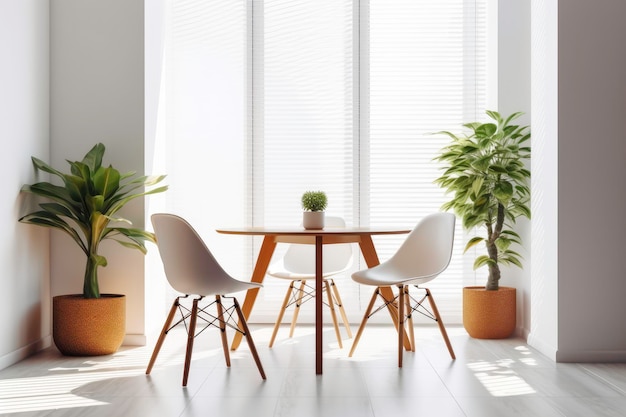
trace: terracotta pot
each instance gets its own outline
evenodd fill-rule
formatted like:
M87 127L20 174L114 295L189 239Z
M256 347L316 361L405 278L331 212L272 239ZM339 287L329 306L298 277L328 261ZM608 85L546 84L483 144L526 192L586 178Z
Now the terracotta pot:
M477 286L463 288L463 323L466 330L471 337L482 339L497 339L508 338L514 332L516 325L516 289L512 287L501 287L495 291L488 291L483 287Z
M305 211L303 214L303 225L305 229L323 229L324 227L325 212L321 211L315 211L317 212L309 211Z
M121 345L125 336L126 302L126 295L102 294L100 298L94 299L83 298L80 294L53 296L53 341L62 354L72 356L86 356L105 355L115 353Z

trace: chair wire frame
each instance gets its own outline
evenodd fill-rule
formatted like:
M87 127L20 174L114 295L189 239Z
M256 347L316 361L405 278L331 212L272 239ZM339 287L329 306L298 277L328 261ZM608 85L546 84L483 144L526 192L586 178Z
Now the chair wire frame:
M279 326L286 311L291 306L295 306L291 323L289 337L293 337L293 335L301 306L308 301L315 298L316 294L314 287L307 283L306 279L294 280L290 282L270 340L269 347L272 347L276 338ZM352 334L347 316L345 312L341 298L333 279L327 278L323 280L323 292L326 292L328 302L322 296L322 302L325 306L329 307L334 327L339 348L343 348L341 333L337 321L335 306L337 306L340 312L348 338L352 338ZM295 288L298 281L300 284L299 288Z
M397 285L398 289L398 293L391 299L385 298L381 292L379 286L375 289L360 326L355 337L349 356L351 357L355 351L367 321L375 314L382 310L388 310L391 314L395 314L398 318L394 322L398 331L399 340L398 353L398 366L402 367L402 355L403 347L407 350L415 352L415 342L413 320L413 313L417 313L436 322L452 359L456 358L446 330L432 295L429 289L417 285L413 285L416 289L424 291L420 298L415 297L411 295L409 289L412 285L401 285ZM408 329L409 345L404 344L404 334ZM375 309L373 309L379 296L382 301ZM430 306L424 305L427 299Z
M306 283L306 280L302 280L300 289L298 291L292 284L290 295L290 299L288 303L284 305L285 310L293 305L299 308L308 301L315 298L315 288L309 284ZM337 307L341 308L343 305L341 299L338 295L335 284L333 279L325 279L323 290L328 284L334 292L332 295L332 300ZM324 300L322 302L325 306L330 307L330 303ZM352 336L349 327L347 329L350 338Z
M193 298L191 309L181 303L181 299L186 299L191 297L187 294L175 298L158 340L153 351L149 364L145 373L149 375L155 363L163 343L168 333L182 323L187 334L187 344L182 386L187 385L194 340L199 335L210 327L219 327L226 364L229 368L231 364L226 331L227 327L232 329L246 337L249 347L262 378L267 379L261 363L248 326L239 304L235 297L219 295L215 295L215 300L200 308L199 303L206 297L200 296ZM217 307L217 315L212 314L207 310L213 306ZM228 307L224 306L223 299L232 300L232 305ZM173 325L172 323L178 311L180 318Z
M236 313L234 302L232 306L225 308L221 300L214 300L202 308L198 307L197 316L196 320L200 320L204 322L204 326L193 333L194 337L198 336L211 326L222 328L222 324L240 333L245 336L245 331L238 326L238 322L233 318ZM186 332L189 336L190 330L188 321L192 314L192 310L180 302L180 298L188 298L189 295L177 297L178 302L175 304L181 317L177 322L171 325L166 331L166 334L182 323L184 323ZM223 312L224 317L216 316L207 311L211 307L218 303L222 304ZM199 302L205 298L203 295L195 299ZM221 299L235 298L233 297L221 296Z

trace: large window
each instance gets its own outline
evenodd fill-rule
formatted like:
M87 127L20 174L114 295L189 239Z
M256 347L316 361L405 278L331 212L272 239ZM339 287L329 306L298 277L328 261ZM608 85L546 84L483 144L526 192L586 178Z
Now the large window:
M170 210L186 215L199 229L228 271L243 278L250 276L261 241L215 234L215 227L233 225L298 224L301 220L300 195L307 190L325 190L329 198L328 214L343 216L350 225L414 225L426 214L438 210L447 197L432 183L440 171L432 160L447 140L433 132L459 129L465 121L481 118L486 108L487 26L486 0L228 0L168 0L168 23L165 65L166 117ZM459 225L455 253L450 268L431 285L445 320L452 323L461 321L461 287L473 282L474 273L461 251L465 238ZM286 288L284 281L267 278L250 320L273 322ZM372 289L354 285L348 275L338 281L351 321L358 322ZM374 241L382 261L394 252L404 237L380 237ZM313 318L313 305L301 313L302 319ZM353 270L366 267L358 259Z

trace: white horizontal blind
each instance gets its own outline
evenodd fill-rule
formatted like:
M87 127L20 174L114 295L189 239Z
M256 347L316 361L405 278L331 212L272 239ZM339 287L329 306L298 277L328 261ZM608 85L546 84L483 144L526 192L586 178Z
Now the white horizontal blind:
M368 222L372 224L415 224L427 214L437 211L448 198L433 182L440 174L439 166L432 161L449 139L432 133L444 130L459 131L462 123L480 118L486 101L485 80L486 64L484 50L486 31L485 5L479 1L449 0L370 0L369 21L369 77L367 101L369 105L368 163L360 174L368 179L368 191L361 203L368 207ZM445 322L461 322L461 289L466 277L473 277L473 271L467 267L462 251L466 239L459 221L457 222L456 243L452 262L446 272L429 284ZM381 259L387 259L398 244L377 244Z
M246 241L217 234L215 228L230 225L241 225L245 219L245 191L247 163L244 157L247 144L247 108L246 93L247 71L247 0L165 0L165 42L162 92L159 125L165 125L166 180L170 189L163 195L166 199L166 210L184 216L198 230L216 256L232 274L243 279L248 279L252 255L244 257Z
M214 234L218 226L293 224L301 223L300 197L305 190L325 190L329 198L328 214L342 216L350 225L414 225L427 214L438 210L447 197L432 182L441 172L432 160L448 140L432 133L442 130L459 131L463 122L483 118L486 100L486 0L228 0L168 0L169 41L166 56L166 106L169 208L188 217L199 229L228 271L241 278L250 277L261 239ZM461 254L466 237L458 223L453 261L447 271L430 285L446 323L461 323L461 286L475 282L470 258ZM288 283L267 277L253 310L251 321L273 322ZM372 288L362 288L349 280L350 271L337 281L351 322L359 322ZM397 249L404 236L375 238L379 257L383 262ZM313 305L303 309L300 319L312 321ZM352 270L365 267L358 259ZM284 248L278 246L275 256L280 256ZM379 314L381 323L389 318Z
M328 197L327 215L341 216L351 225L354 203L353 82L353 15L352 0L267 0L253 2L253 119L253 202L253 224L258 225L299 225L302 220L301 195L308 190L324 190ZM287 281L268 277L255 305L252 320L273 322L288 286ZM302 308L301 320L313 320L313 302ZM275 258L279 256L285 248L278 245Z

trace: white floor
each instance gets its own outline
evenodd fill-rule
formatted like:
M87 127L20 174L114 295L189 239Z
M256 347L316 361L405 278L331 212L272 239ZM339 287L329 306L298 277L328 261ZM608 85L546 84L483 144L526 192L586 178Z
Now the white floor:
M264 417L275 416L374 417L400 416L541 416L583 416L587 417L626 416L626 364L556 364L530 348L520 339L494 340L470 339L462 328L448 327L457 360L451 360L436 327L419 327L416 331L418 351L405 353L403 369L397 367L395 330L390 326L371 326L367 328L354 356L346 357L352 340L345 340L343 349L339 349L330 327L325 332L324 375L315 375L313 327L299 325L293 339L287 339L288 328L281 329L273 349L267 347L272 326L253 326L253 333L267 376L266 382L261 379L245 343L232 356L232 368L225 367L218 334L211 329L197 337L188 387L181 387L184 333L176 331L169 335L151 376L144 375L152 347L125 347L115 355L89 358L63 357L53 347L0 372L0 414L4 416L223 416L243 416Z

